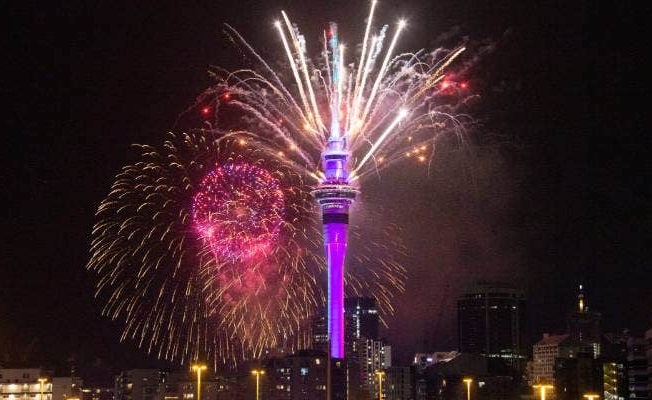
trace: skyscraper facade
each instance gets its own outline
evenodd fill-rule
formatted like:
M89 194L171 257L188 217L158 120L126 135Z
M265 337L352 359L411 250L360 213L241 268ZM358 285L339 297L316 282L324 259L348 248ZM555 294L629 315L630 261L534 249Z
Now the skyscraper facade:
M571 340L578 344L583 352L590 352L595 359L600 355L601 333L600 323L601 319L601 314L590 310L588 304L587 297L584 291L583 285L579 285L579 291L577 297L576 307L568 316L568 332Z
M506 284L497 284L481 283L464 293L457 301L458 319L458 336L459 350L463 353L469 353L480 354L492 358L500 358L508 365L520 369L525 359L525 296L522 290Z
M311 329L312 349L328 354L328 321L327 316L325 308L323 311L313 316L311 323Z
M355 297L344 299L345 309L345 345L347 356L350 360L354 360L358 353L357 345L367 339L375 340L379 339L379 315L376 306L376 302L375 298Z
M646 350L646 342L644 337L635 337L633 336L628 338L627 345L627 376L629 392L629 400L650 400L650 395L648 388L649 379L648 370Z
M531 382L534 384L554 384L554 375L555 359L560 356L560 348L563 342L567 339L569 335L551 335L544 333L543 337L540 341L533 345L533 360Z
M363 339L359 339L358 350L359 380L359 386L363 388L375 398L378 398L378 389L379 385L377 371L383 371L392 366L391 357L391 347L381 340Z

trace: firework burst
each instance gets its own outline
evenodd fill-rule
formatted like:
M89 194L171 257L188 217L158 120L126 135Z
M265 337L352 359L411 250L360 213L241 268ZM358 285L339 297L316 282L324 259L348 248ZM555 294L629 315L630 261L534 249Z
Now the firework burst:
M285 197L279 181L268 171L256 165L248 163L226 163L216 166L202 180L193 199L192 210L193 221L198 234L212 250L215 258L238 260L246 260L270 252L277 241L285 213L284 204Z
M216 83L200 95L189 111L212 116L202 128L188 129L189 134L171 135L162 147L140 146L139 161L124 167L98 209L88 268L98 275L97 294L106 300L104 314L125 323L123 339L130 338L162 358L184 362L199 357L212 359L215 363L259 357L265 348L284 346L291 349L308 344L304 323L326 302L320 279L325 273L319 213L310 192L318 185L345 184L353 194L369 176L406 157L428 165L440 137L453 136L463 140L465 114L459 112L469 98L461 93L466 86L447 77L444 70L465 51L463 46L395 55L394 51L405 22L400 22L386 45L387 26L373 33L373 2L357 64L345 64L345 48L338 44L336 24L325 30L322 55L313 61L307 55L305 39L284 12L276 27L287 61L286 70L276 71L228 24L227 34L255 59L255 68L232 71L214 68ZM403 289L406 275L399 261L404 249L394 226L361 229L353 216L351 229L353 256L344 274L347 295L376 297L382 315L392 314L392 298ZM327 177L321 165L324 149L346 153L344 175Z
M123 340L132 340L158 357L182 363L199 357L211 359L215 363L230 363L257 357L267 348L282 347L290 349L308 346L310 340L306 327L307 320L324 304L325 297L319 279L325 272L319 237L319 223L310 191L303 178L285 165L277 155L244 145L230 135L215 135L211 132L199 131L191 134L171 135L161 148L139 144L139 161L123 168L116 178L108 195L99 205L88 267L98 276L97 295L105 300L104 314L124 323ZM360 244L359 262L348 274L351 296L377 292L382 309L390 313L394 287L401 290L405 273L396 258L402 250L395 245L386 245L384 233L376 233L372 242ZM371 272L384 274L384 279L368 279ZM387 255L380 260L369 261L380 252Z

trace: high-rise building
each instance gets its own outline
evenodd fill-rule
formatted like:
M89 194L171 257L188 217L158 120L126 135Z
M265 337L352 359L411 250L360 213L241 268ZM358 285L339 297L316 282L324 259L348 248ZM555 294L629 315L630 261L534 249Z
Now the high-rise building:
M592 352L579 352L572 355L559 357L555 359L554 386L557 400L574 400L581 399L585 393L600 393L603 389L603 366L601 361L594 358Z
M507 365L520 369L525 356L525 296L522 290L506 284L494 284L482 283L464 293L457 301L458 317L458 340L460 352L465 353L481 354L491 358L498 358L504 360Z
M361 339L358 341L357 358L359 369L359 386L363 388L375 398L378 398L378 384L376 372L384 370L391 366L391 346L387 345L383 340Z
M603 400L625 400L628 396L627 373L626 363L627 353L627 342L629 335L628 330L621 333L611 333L603 334L602 338L600 359L602 360L603 370Z
M551 335L544 332L543 337L540 341L533 345L533 351L532 374L529 378L531 384L545 383L546 384L554 384L554 375L555 359L560 356L560 350L562 343L568 339L569 335Z
M356 352L356 341L360 339L379 339L379 317L375 298L358 297L344 298L345 338L345 353L347 359L355 358ZM325 308L323 309L313 317L311 323L312 349L328 353L328 321Z
M627 391L626 372L623 363L615 360L610 361L603 361L602 365L603 367L603 400L624 400L627 396Z
M641 337L629 337L627 343L627 374L629 397L630 400L649 400L648 382L649 384L647 353L647 346L645 338Z
M376 306L375 298L355 297L350 298L345 298L345 342L346 356L351 366L357 362L356 358L359 353L357 347L368 339L375 340L379 340L379 315Z
M312 349L318 351L328 354L328 321L327 316L325 310L322 310L322 312L318 313L312 318L311 325L311 329Z
M375 298L356 297L351 298L346 298L344 303L345 309L345 315L349 321L348 326L352 337L356 339L364 338L369 339L379 339L379 315L376 306L376 302Z
M371 380L374 376L374 366L380 365L378 355L387 344L383 342L379 345L379 316L375 299L367 297L352 297L344 299L345 311L345 343L349 388L349 396L356 397L370 395L371 386L369 382L369 371L371 371Z
M570 336L570 340L574 341L582 347L582 351L590 351L595 359L600 355L601 331L600 324L601 318L601 314L596 312L590 311L586 295L584 291L583 285L579 285L579 291L577 297L576 307L568 316L568 332Z

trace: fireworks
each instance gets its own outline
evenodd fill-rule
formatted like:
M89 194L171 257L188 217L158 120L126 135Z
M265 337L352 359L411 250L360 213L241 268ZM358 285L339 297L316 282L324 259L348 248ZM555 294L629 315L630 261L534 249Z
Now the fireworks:
M305 323L325 301L321 280L325 272L318 210L310 193L314 186L345 183L353 194L366 177L406 157L425 163L433 156L437 139L449 133L461 138L464 116L460 110L467 98L450 95L451 90L462 90L443 73L446 67L464 51L464 46L393 55L405 23L399 22L386 49L384 43L387 25L373 34L373 2L358 64L345 64L345 48L339 45L335 23L325 32L321 59L310 60L303 37L284 12L276 27L287 62L286 70L275 70L229 25L226 32L257 60L254 68L231 71L215 68L216 84L205 91L191 108L206 119L208 129L189 128L188 134L172 135L161 148L142 146L138 162L124 167L98 209L88 268L98 275L97 294L106 300L105 314L125 323L123 339L131 338L161 358L184 361L200 357L220 362L260 356L265 348L285 346L291 349L307 344ZM398 259L402 250L401 239L387 226L361 229L354 224L351 228L355 251L345 274L347 296L375 296L382 314L392 313L392 297L404 287L405 273ZM346 153L344 175L327 176L321 166L323 151Z
M226 33L256 60L254 68L229 71L217 67L212 71L217 83L202 94L191 109L194 113L206 107L231 110L241 117L238 127L249 140L285 156L285 163L313 179L316 184L325 179L320 157L330 141L340 141L342 149L350 153L348 182L357 182L400 160L409 158L427 165L435 153L435 147L439 138L452 135L463 141L464 125L471 120L463 111L472 95L468 94L468 82L455 80L452 74L447 74L447 68L464 53L466 47L461 45L433 50L394 54L407 24L403 19L395 25L388 45L389 25L373 33L374 0L369 15L358 61L347 65L346 58L350 50L340 43L336 24L331 23L324 32L321 57L313 59L308 58L306 40L284 11L275 25L287 64L279 70L272 68L234 28L226 24Z
M284 214L284 195L279 182L270 172L257 166L244 163L237 164L227 163L223 165L217 165L214 170L210 171L202 181L193 199L192 214L196 229L200 237L208 243L216 258L247 259L251 257L269 252L277 241Z
M161 148L139 145L139 162L124 167L98 208L88 268L98 275L97 295L106 301L103 314L124 322L123 340L130 339L158 357L183 362L197 358L210 358L214 363L233 362L259 356L264 349L282 346L289 349L306 346L309 342L306 322L324 302L325 295L318 279L325 272L319 237L319 227L310 190L302 178L282 162L283 158L263 150L243 146L231 136L200 131L191 134L171 135ZM380 304L388 311L394 286L402 288L404 273L396 257L396 248L388 248L381 231L372 235L377 241L361 244L358 267L349 272L352 295L378 291ZM382 271L385 278L378 280L367 279L371 271ZM371 259L372 254L386 254L380 266Z

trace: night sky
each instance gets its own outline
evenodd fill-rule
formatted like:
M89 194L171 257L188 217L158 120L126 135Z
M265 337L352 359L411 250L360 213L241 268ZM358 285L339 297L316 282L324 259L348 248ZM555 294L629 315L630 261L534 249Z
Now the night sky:
M651 10L631 10L627 5L588 1L463 1L385 0L379 3L376 21L391 23L404 16L410 23L401 41L399 52L431 47L440 34L453 31L475 43L492 44L493 51L480 55L468 73L470 87L482 97L473 110L477 125L468 149L447 148L437 156L429 173L410 167L388 170L364 190L390 209L388 219L404 224L410 257L406 262L410 277L405 294L396 299L397 311L385 333L402 360L415 350L448 350L456 347L455 298L464 287L478 280L506 280L527 289L529 336L534 340L543 332L563 332L578 283L585 283L590 308L602 312L605 331L642 330L652 326L652 295L650 171L646 139L650 126L644 105L649 90L641 83L648 72L641 63L646 51L643 17ZM166 132L174 130L177 117L211 81L207 73L209 64L235 68L243 60L222 34L222 22L231 24L268 59L283 57L272 23L284 8L307 36L311 55L318 52L320 28L331 19L340 22L340 35L349 42L360 41L368 7L365 1L262 2L241 0L190 3L149 1L119 3L94 1L35 7L25 3L3 6L4 31L4 109L0 267L0 365L44 365L60 368L73 353L83 366L98 362L111 367L145 366L156 363L130 344L119 344L120 325L100 316L100 305L94 299L93 277L85 270L94 212L121 166L135 159L131 143L160 144Z

